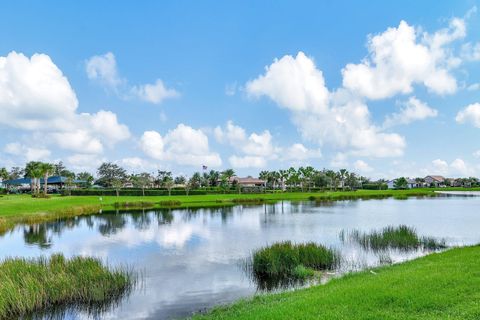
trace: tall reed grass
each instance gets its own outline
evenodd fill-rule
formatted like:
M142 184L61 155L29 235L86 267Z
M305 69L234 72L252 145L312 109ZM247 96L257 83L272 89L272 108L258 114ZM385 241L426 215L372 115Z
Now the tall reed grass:
M366 233L356 230L348 231L342 230L340 234L340 238L343 242L352 241L357 243L366 249L377 250L384 250L390 248L405 250L413 250L419 248L434 250L446 248L445 240L438 240L432 237L422 237L417 234L415 228L404 225L398 226L388 226L380 230L376 230Z
M76 257L68 259L58 253L48 258L43 257L34 259L17 258L4 260L0 265L0 319L10 319L25 316L44 309L68 304L81 305L89 305L105 303L122 297L130 291L135 284L136 279L132 272L124 269L111 269L95 258Z
M252 255L251 266L252 271L257 278L301 278L313 273L305 270L323 270L332 269L337 261L337 253L333 250L322 245L313 243L297 244L293 244L289 241L281 242L256 250Z

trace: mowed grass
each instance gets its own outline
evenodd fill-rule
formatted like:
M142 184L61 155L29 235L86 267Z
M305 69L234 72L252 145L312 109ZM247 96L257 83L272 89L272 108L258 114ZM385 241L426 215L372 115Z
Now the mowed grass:
M436 253L405 263L353 274L333 280L324 285L279 294L259 295L251 299L241 301L230 306L216 308L206 315L196 315L193 319L366 319L433 319L480 319L480 246L450 249L442 253Z
M57 307L65 304L84 305L90 305L106 303L120 298L130 290L134 284L135 280L129 272L121 269L114 270L109 268L94 258L78 257L67 259L57 253L49 258L25 259L19 258L7 259L0 263L0 319L10 319L21 316L50 307Z

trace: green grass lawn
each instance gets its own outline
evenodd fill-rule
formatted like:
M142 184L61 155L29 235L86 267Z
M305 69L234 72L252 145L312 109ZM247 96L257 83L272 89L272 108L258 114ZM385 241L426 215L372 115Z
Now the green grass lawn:
M455 248L439 254L434 254L405 263L376 269L372 272L368 271L353 274L331 281L325 285L279 294L258 295L251 299L241 301L229 306L216 308L206 315L198 315L193 319L370 319L480 319L480 245L475 247Z

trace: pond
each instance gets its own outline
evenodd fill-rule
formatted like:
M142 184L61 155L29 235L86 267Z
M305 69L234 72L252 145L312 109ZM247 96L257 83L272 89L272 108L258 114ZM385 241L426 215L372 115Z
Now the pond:
M398 262L425 254L419 251L394 251L377 253L366 250L355 244L342 242L339 236L342 230L353 230L368 231L388 226L407 225L415 228L419 234L444 239L448 245L466 245L480 242L478 227L480 223L480 197L445 197L399 200L394 199L346 201L323 203L308 202L294 203L285 201L270 205L242 206L223 208L187 210L149 210L130 212L105 212L96 215L41 224L33 227L20 226L0 238L0 259L13 256L32 257L60 252L67 256L77 255L96 256L114 266L131 266L141 274L141 284L128 297L116 304L103 309L101 314L75 308L54 311L36 318L81 319L93 318L110 319L170 319L188 316L216 305L228 303L243 297L250 296L260 290L243 268L244 262L255 249L277 241L288 240L295 242L313 241L338 249L341 254L343 263L336 274L378 265L388 256L388 262Z

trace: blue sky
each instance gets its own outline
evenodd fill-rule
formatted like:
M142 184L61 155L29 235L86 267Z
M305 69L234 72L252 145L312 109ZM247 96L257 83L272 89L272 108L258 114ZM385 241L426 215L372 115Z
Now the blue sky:
M103 161L115 161L135 172L165 169L188 175L205 165L218 170L232 167L240 174L256 174L259 170L310 164L318 168L347 168L372 177L417 176L429 173L450 176L480 175L480 51L480 18L476 1L404 1L400 2L312 1L143 1L83 1L79 3L16 1L3 5L0 16L0 166L20 165L29 160L62 161L76 171L93 171Z

